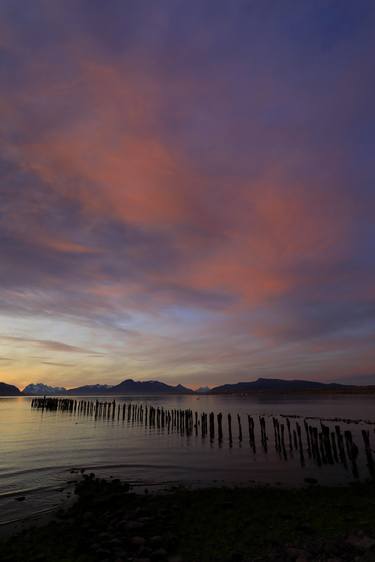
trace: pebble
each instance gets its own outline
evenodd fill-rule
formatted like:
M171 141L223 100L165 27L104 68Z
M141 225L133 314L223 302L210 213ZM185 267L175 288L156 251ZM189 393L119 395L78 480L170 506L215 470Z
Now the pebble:
M126 524L126 528L129 530L139 530L144 528L144 524L142 522L136 521L128 521Z
M161 536L157 535L154 536L150 538L150 542L154 545L158 545L162 544L163 540Z
M92 512L88 511L89 512L85 512L83 516L83 520L86 522L90 522L94 517L94 516Z
M144 546L145 542L146 542L144 537L139 536L135 536L130 539L131 544L132 544L135 546Z
M311 485L314 485L318 483L318 480L316 478L310 477L306 477L305 479L304 477L304 482Z
M121 547L122 545L122 541L116 538L112 538L109 542L110 545L114 547Z
M314 533L314 529L310 524L306 522L302 522L297 526L297 530L307 534L312 534Z
M156 550L152 553L152 559L155 560L163 560L165 559L167 555L167 551L165 549L161 548Z
M304 562L305 559L306 561L306 553L304 550L294 547L287 547L287 552L288 556L297 562Z

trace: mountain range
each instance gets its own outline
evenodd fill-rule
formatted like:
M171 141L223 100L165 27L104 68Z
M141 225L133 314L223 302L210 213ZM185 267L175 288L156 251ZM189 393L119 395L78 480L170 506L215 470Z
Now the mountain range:
M16 386L7 384L3 382L0 382L0 396L15 396L22 395L22 393Z
M242 382L234 384L227 384L215 387L210 390L210 394L244 393L255 391L290 391L297 392L295 391L332 390L337 390L346 386L336 383L323 383L315 381L294 380L259 378L255 381L247 382Z
M357 392L362 390L375 391L375 386L369 385L360 386L352 384L348 385L336 383L325 383L314 381L265 378L258 378L258 380L217 386L213 388L203 387L195 391L182 385L173 386L159 381L135 381L129 378L114 386L99 384L82 386L70 389L49 386L41 383L27 385L22 392L15 386L0 382L0 396L36 395L153 395L172 394L176 395L229 394L242 394L264 392L282 392L286 393L299 392L341 391L346 392Z
M104 395L108 394L113 395L148 395L171 394L193 394L194 391L181 385L173 386L157 381L135 381L132 379L127 379L115 386L98 384L81 386L76 388L68 389L61 387L52 387L41 383L31 384L24 388L23 394L28 395Z
M37 383L35 384L33 383L26 386L23 390L23 394L28 395L57 395L66 394L67 390L63 387L55 387L51 386L41 383Z

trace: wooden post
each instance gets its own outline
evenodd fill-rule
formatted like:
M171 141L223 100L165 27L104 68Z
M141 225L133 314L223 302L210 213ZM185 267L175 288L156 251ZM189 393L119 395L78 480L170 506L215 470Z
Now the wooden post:
M218 415L217 413L218 431L218 439L220 443L221 443L223 439L222 422L222 413L219 413Z
M238 423L239 437L239 441L241 444L242 440L242 432L241 419L239 414L237 414Z
M231 414L228 414L228 424L229 442L229 443L231 447L233 442L232 435L232 431L231 418Z

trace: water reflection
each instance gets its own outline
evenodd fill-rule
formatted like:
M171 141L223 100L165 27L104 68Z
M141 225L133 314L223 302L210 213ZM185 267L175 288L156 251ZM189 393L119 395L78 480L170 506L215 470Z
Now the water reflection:
M342 424L348 426L360 424L372 425L372 421L354 420L343 418L320 418L311 416L304 418L294 415L290 418L284 414L277 416L257 415L257 426L252 415L247 414L249 444L255 454L256 443L260 441L264 455L268 454L270 425L273 425L273 446L280 459L286 461L294 459L294 453L298 454L301 467L306 466L305 454L312 463L319 467L341 463L347 470L349 462L353 478L359 478L358 459L360 450L353 437L351 429L343 429ZM195 436L201 435L202 443L208 437L212 446L217 436L219 448L223 446L224 437L222 412L197 412L189 408L181 409L177 408L167 409L165 407L136 401L87 399L44 397L38 397L31 400L31 408L43 412L52 412L63 415L72 415L96 420L126 422L128 426L144 426L162 433L176 433L182 436L190 437L195 430ZM374 477L374 465L371 447L369 429L362 429L362 448L366 456L369 475ZM238 447L242 446L243 437L241 413L236 413ZM227 413L227 435L229 447L233 447L232 414ZM286 432L288 436L288 448L286 444Z
M114 410L112 398L87 398L86 410L77 404L73 411L53 411L31 408L31 399L23 397L0 399L0 522L55 506L60 496L70 493L65 485L68 478L77 478L69 472L75 467L83 467L105 477L112 476L151 486L167 482L181 482L206 485L214 482L244 484L253 481L264 483L302 484L305 479L316 479L325 484L344 483L356 478L364 479L374 475L373 451L374 447L375 397L337 397L203 396L199 398L188 396L116 397ZM95 411L96 400L109 403ZM26 496L26 502L16 502L14 498L21 494ZM179 411L191 412L181 418Z

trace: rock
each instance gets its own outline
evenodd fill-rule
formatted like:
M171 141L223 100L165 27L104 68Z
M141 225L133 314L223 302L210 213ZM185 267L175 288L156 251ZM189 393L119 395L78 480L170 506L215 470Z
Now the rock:
M221 507L225 509L233 509L234 507L234 503L231 501L226 500L221 503Z
M318 480L316 478L310 477L306 477L305 479L304 477L304 482L307 484L311 485L315 485L318 484Z
M127 551L126 553L123 549L117 548L116 548L112 554L117 558L114 559L123 560L123 561L127 560Z
M298 531L302 532L306 534L312 534L314 533L314 529L310 524L306 522L302 522L296 527Z
M122 541L116 538L112 538L109 542L109 544L113 547L121 547L122 545Z
M288 557L297 562L305 562L307 559L306 555L307 553L302 549L300 549L296 547L290 546L289 548L288 546L286 550Z
M99 532L98 539L100 539L100 541L107 540L112 538L110 534L108 532L104 532L104 531L100 533Z
M144 528L144 524L142 522L136 521L127 521L125 525L127 530L139 530Z
M178 538L174 534L169 531L167 531L163 537L166 545L168 545L169 548L173 550L177 545L178 541Z
M85 522L89 522L93 520L94 516L92 512L88 511L83 514L83 519Z
M150 538L150 540L151 544L155 546L157 545L161 545L163 542L162 536L156 535Z
M372 538L362 533L358 533L356 534L350 534L347 538L345 542L350 545L362 551L367 551L375 547L375 539Z
M161 548L160 548L152 552L152 560L159 561L159 560L163 560L165 559L167 555L167 551L165 549Z
M138 521L143 524L147 524L151 523L154 519L152 517L148 516L143 516L139 518Z
M130 539L130 543L135 546L143 547L144 546L146 541L144 537L138 536L134 536Z
M99 558L103 558L108 557L108 556L110 553L108 549L100 548L96 550L96 554Z
M230 561L233 562L241 562L243 561L243 557L242 553L238 552L234 552L231 554Z

